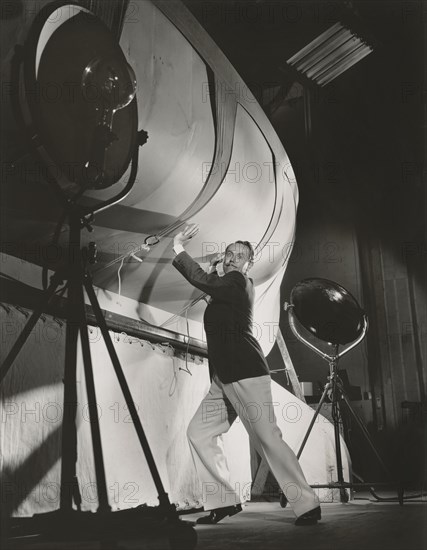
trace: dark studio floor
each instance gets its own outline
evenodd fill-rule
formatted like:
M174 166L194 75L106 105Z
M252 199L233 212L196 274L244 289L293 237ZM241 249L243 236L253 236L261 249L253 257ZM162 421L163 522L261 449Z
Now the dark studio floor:
M197 527L199 547L205 550L221 548L222 550L235 549L255 550L260 548L274 550L279 549L322 550L326 549L367 550L385 549L389 550L414 549L427 549L427 503L405 503L403 507L393 503L381 503L358 500L345 504L323 504L322 509L322 520L316 526L294 527L294 517L290 510L280 508L277 503L251 503L245 508L245 512L233 518L228 518L223 524L212 527Z
M315 526L295 527L292 511L288 508L282 509L278 502L251 502L246 505L243 512L214 526L197 526L197 549L210 550L239 550L279 549L300 550L386 550L423 550L427 548L427 502L425 498L407 501L401 506L393 502L379 502L365 494L363 499L357 499L345 504L335 503L322 505L322 521ZM12 542L4 546L4 550L28 549L33 550L75 550L115 549L120 550L166 550L170 547L164 532L150 538L145 537L132 540L122 540L116 545L111 541L101 546L98 542L87 543L80 541L71 543L43 542L30 539ZM182 515L185 521L194 521L204 513Z

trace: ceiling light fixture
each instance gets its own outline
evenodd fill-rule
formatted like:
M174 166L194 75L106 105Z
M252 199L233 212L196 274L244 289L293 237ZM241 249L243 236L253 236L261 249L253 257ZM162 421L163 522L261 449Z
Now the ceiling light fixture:
M345 71L365 57L373 51L373 47L369 44L357 34L339 22L337 22L323 33L294 55L285 62L309 79L315 82L322 87L329 83Z

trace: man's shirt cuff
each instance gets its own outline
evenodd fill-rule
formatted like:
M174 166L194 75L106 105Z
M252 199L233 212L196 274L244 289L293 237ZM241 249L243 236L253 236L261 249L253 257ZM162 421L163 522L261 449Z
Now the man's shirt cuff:
M178 244L173 246L173 250L175 253L175 255L177 255L182 252L185 251L184 247L180 244Z

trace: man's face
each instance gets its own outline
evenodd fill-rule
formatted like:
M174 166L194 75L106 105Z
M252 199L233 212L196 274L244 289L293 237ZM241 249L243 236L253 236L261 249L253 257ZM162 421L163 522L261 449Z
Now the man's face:
M244 245L240 243L233 243L228 246L226 250L223 265L224 274L233 271L238 271L244 274L250 266L249 258L250 254L248 248Z

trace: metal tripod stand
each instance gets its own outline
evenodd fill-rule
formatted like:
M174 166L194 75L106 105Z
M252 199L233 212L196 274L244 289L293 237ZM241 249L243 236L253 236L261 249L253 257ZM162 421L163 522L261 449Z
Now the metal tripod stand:
M339 489L341 502L348 502L349 496L347 489L367 487L373 492L372 486L390 486L390 483L362 483L346 482L344 478L340 433L341 409L343 403L359 428L364 438L384 472L391 478L391 473L378 452L365 425L353 408L346 394L341 380L338 374L338 360L359 344L365 337L368 327L368 319L365 313L361 310L353 296L340 285L324 279L308 279L295 286L291 294L291 304L285 303L284 308L288 313L289 324L294 335L308 347L328 362L330 371L324 390L297 454L298 459L301 455L326 398L330 399L332 409L337 473L337 481L326 484L315 484L315 488L326 488ZM324 352L303 336L297 327L297 319L308 332L332 346L333 352L328 354ZM398 502L403 505L403 488L398 483ZM339 351L340 344L348 344L345 348Z
M340 502L346 502L350 499L346 490L355 487L371 487L373 483L349 483L344 481L340 433L340 421L342 404L345 404L347 410L356 423L373 453L384 471L390 475L390 473L372 441L366 426L354 410L344 390L342 382L338 374L338 359L343 355L336 355L330 358L329 366L330 372L321 397L309 426L303 440L297 453L297 458L300 458L310 434L325 401L329 398L331 403L332 415L334 430L334 435L338 482L326 486L340 489ZM321 485L316 485L316 487L324 487Z
M54 293L65 278L68 282L67 314L64 380L64 413L63 422L60 509L55 512L55 521L62 526L67 533L81 526L81 516L89 513L80 512L81 500L76 472L77 454L77 431L76 427L77 397L76 375L78 336L80 335L89 411L94 456L95 472L99 506L96 514L89 516L98 516L95 529L96 533L105 528L105 523L113 514L109 505L94 378L89 341L84 290L87 294L105 343L122 392L157 491L160 507L160 515L179 529L188 528L179 520L175 505L170 503L168 495L165 491L140 419L105 320L94 290L88 264L93 263L96 250L94 246L81 248L81 228L89 224L77 205L72 205L69 214L70 233L69 246L69 262L65 270L54 274L38 308L34 311L0 368L0 384L6 375ZM189 548L195 543L195 535L189 531L183 536L188 538ZM73 509L73 499L77 507L78 511ZM55 535L61 532L55 528ZM82 522L87 525L87 518ZM99 515L103 521L99 522Z
M174 540L185 541L188 548L194 548L196 537L179 518L165 491L121 366L94 290L88 265L95 260L96 248L95 243L82 247L81 231L83 227L91 230L91 223L95 214L117 204L132 191L138 171L139 148L147 141L148 135L144 130L138 131L137 86L136 77L119 44L118 37L90 10L74 4L65 10L55 2L42 9L31 24L24 46L17 46L11 65L12 84L14 89L12 107L30 152L44 168L43 176L63 205L70 226L66 265L55 272L46 291L0 368L0 383L4 378L38 320L61 283L67 280L65 365L64 370L64 402L60 502L60 509L44 516L46 521L39 517L38 527L60 538L72 538L81 527L85 535L105 541L106 534L120 534L123 526L142 535L149 527L149 522L156 524L159 531L171 529ZM128 510L112 513L108 500L105 470L97 407L96 392L89 341L84 291L86 291L100 329L159 497L159 515L145 510ZM77 454L77 433L76 424L77 398L76 375L78 338L80 334L86 384L99 506L96 514L81 512L81 498L76 474ZM66 90L70 82L81 84L72 100L66 103L47 101L33 91L42 89L51 78ZM116 184L120 179L124 184L118 193L92 207L76 203L87 190L101 190ZM127 181L122 179L131 164ZM121 122L117 123L117 111L121 111ZM88 90L96 91L96 98L89 95ZM52 19L56 26L52 35Z

